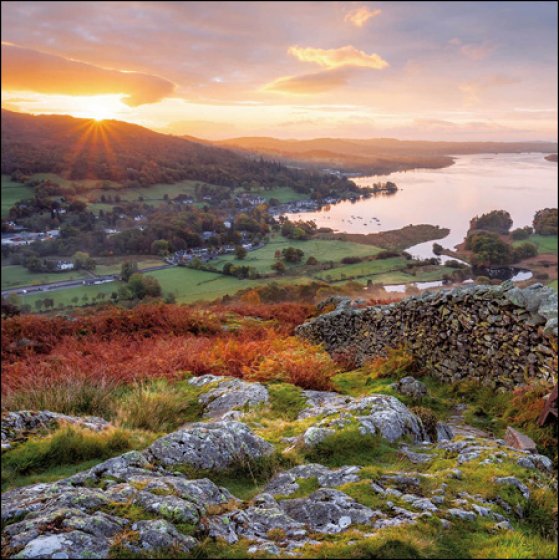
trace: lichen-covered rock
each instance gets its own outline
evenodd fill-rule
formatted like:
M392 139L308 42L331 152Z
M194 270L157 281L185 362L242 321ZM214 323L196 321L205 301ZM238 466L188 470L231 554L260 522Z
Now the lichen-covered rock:
M399 393L417 400L421 399L427 395L427 388L425 384L411 376L406 376L395 383L395 388Z
M166 467L174 465L186 465L197 469L210 470L226 469L236 462L243 463L249 460L255 460L272 453L274 449L272 445L256 435L243 423L231 421L191 424L180 430L172 433L157 440L148 448L146 457Z
M201 395L199 399L204 405L205 410L204 415L208 417L218 418L229 412L253 407L267 402L269 398L268 392L264 385L257 383L249 383L239 379L233 378L221 382L214 388Z
M110 547L109 540L99 536L95 536L79 531L71 531L55 534L41 535L29 542L20 552L13 556L13 558L32 559L46 559L61 558L74 559L101 558L107 558Z
M343 467L336 469L330 469L322 465L310 463L298 466L278 474L267 484L265 491L273 495L288 495L294 493L299 489L299 485L296 481L300 479L316 478L319 486L322 487L333 488L351 482L359 481L359 475L360 467L354 466Z
M289 516L298 521L305 524L314 531L326 533L336 533L346 529L352 524L368 524L372 518L385 516L381 512L372 510L360 504L339 490L324 488L315 492L308 497L281 501L280 506Z
M134 523L131 528L136 534L132 534L127 539L121 540L120 545L134 553L154 551L158 551L171 548L183 552L188 552L198 543L193 537L181 534L171 523L164 520L147 520Z

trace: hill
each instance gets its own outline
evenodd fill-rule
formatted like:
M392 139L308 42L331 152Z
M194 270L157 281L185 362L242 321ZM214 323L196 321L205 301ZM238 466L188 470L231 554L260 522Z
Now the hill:
M1 110L2 140L1 172L7 174L19 173L27 175L40 172L55 173L69 179L94 179L115 181L131 188L162 183L173 183L186 179L196 180L231 187L254 183L264 186L288 186L307 192L326 186L347 189L355 186L346 179L287 168L279 163L244 157L229 150L173 136L158 133L143 127L114 120L100 121L55 115L31 115Z
M296 163L314 166L327 166L360 173L386 173L415 168L439 168L448 166L453 163L452 155L480 153L503 153L538 152L547 153L556 150L556 143L532 142L518 142L514 143L496 142L452 142L406 141L386 138L370 139L321 138L309 140L285 140L267 137L239 137L218 142L214 144L243 152L276 157L285 162Z

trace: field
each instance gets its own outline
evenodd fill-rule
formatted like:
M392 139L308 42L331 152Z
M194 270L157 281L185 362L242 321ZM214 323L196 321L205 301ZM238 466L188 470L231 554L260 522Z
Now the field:
M80 271L71 271L55 273L33 273L28 271L25 267L19 265L3 266L1 272L2 279L1 286L2 290L21 286L36 285L61 281L78 279L86 276Z
M523 244L521 243L530 242L536 245L538 249L538 254L549 254L549 253L557 255L558 249L558 236L551 236L531 235L527 240L517 241L513 241L513 246L517 246Z
M267 199L275 198L281 202L279 203L284 203L301 200L308 198L308 195L302 193L298 193L289 187L275 187L274 189L268 190L259 190L257 194Z
M163 293L171 292L175 294L178 303L188 303L200 300L210 301L226 295L232 295L241 290L266 284L270 279L258 280L240 280L231 276L225 276L221 274L181 267L172 268L148 273L157 279L161 285ZM312 281L307 277L289 278L277 278L278 283L306 284Z
M12 181L8 175L1 175L1 214L2 218L8 215L9 210L14 204L20 200L32 197L33 195L33 188L29 187L17 182Z
M382 250L378 247L356 243L333 240L316 240L302 241L290 240L276 235L263 248L249 252L244 260L238 260L231 254L211 262L217 269L222 269L223 265L228 262L238 265L247 265L253 267L261 273L271 273L271 267L276 261L274 256L276 251L291 247L300 249L305 252L302 260L303 264L309 256L313 256L320 262L330 261L339 262L342 258L352 256L360 257L376 255ZM291 267L300 265L287 265Z
M123 283L119 281L104 284L87 286L82 286L53 291L44 291L24 296L17 296L21 303L31 305L35 311L35 301L50 297L54 302L54 307L67 306L77 306L92 302L100 292L105 294L105 301L109 301L110 296L112 292L116 292ZM88 297L84 300L84 296ZM75 297L77 300L73 301Z
M99 276L114 274L119 274L121 270L122 264L125 261L136 262L139 270L152 267L164 265L166 264L163 260L156 257L150 258L143 255L138 257L129 256L123 257L112 257L101 259L96 259L98 263L95 270L95 274Z
M327 281L336 281L349 279L353 277L357 279L361 277L376 275L387 272L402 270L406 266L407 260L403 257L395 257L386 259L376 260L342 266L322 271L315 275L316 278Z

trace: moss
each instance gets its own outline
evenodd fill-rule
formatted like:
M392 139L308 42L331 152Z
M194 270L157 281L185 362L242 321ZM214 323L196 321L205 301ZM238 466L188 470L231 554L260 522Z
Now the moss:
M140 506L133 504L130 502L111 502L108 504L100 506L99 510L110 515L124 518L128 520L132 523L143 520L150 520L159 519L159 516L149 512Z

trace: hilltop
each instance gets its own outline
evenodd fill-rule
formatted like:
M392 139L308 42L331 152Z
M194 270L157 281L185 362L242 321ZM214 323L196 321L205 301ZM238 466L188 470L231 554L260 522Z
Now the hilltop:
M2 110L1 117L2 141L1 173L29 175L40 172L54 173L68 179L94 179L118 182L129 188L144 187L160 183L174 183L188 178L218 185L233 187L256 183L264 187L281 185L308 189L323 185L345 189L354 185L346 179L330 175L324 175L288 168L276 162L250 159L223 148L156 132L140 126L114 120L99 121L56 115L32 115Z
M342 169L358 173L382 174L416 168L442 168L453 164L453 155L488 153L508 153L537 152L548 153L557 149L557 144L549 142L456 142L410 141L386 138L368 139L322 138L307 140L289 140L266 137L239 137L216 142L213 144L239 151L279 158L285 162Z

